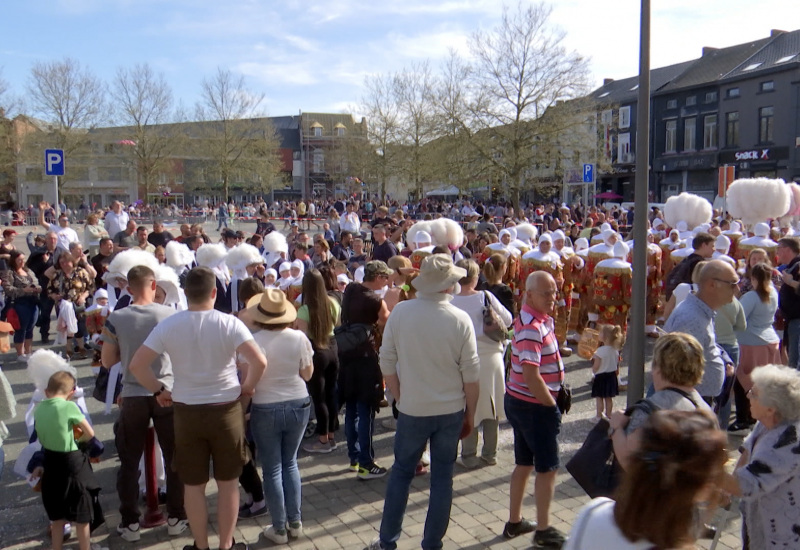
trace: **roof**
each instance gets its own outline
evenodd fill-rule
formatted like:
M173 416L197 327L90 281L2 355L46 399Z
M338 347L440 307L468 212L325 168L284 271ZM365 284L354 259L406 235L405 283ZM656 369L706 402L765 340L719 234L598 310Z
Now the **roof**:
M732 70L750 58L770 42L771 37L759 40L720 49L710 49L702 57L698 59L685 71L670 82L660 91L664 92L716 83L720 79L724 77Z
M773 31L773 36L765 46L727 72L723 78L728 79L743 77L748 77L757 72L773 70L787 65L800 63L800 29L791 32Z
M334 128L343 127L347 129L347 133L364 134L366 129L363 126L364 118L360 124L356 122L351 114L335 113L302 113L302 124L304 136L312 136L311 128L322 127L322 136L332 136Z
M638 99L638 75L636 76L612 81L599 88L590 94L590 98L603 102L618 104L635 103ZM654 93L662 88L693 64L697 60L693 60L651 70L650 79L651 93Z

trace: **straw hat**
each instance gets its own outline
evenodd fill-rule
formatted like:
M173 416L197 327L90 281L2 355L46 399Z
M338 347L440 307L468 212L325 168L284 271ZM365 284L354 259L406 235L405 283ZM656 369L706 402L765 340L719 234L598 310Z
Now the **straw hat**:
M420 269L420 274L411 283L419 292L437 293L451 288L468 274L465 269L455 266L449 256L444 254L435 254L427 257L423 260Z
M247 303L247 311L251 320L266 325L291 323L297 318L297 313L295 308L289 301L282 290L275 288L267 288L264 292L251 298Z

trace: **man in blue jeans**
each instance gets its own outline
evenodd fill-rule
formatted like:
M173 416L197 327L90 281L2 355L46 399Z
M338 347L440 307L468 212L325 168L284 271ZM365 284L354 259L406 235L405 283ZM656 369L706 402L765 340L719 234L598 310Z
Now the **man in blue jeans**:
M433 254L423 261L419 275L411 283L417 291L417 299L403 302L394 307L385 328L380 353L380 364L387 386L396 400L399 413L394 447L395 461L387 487L379 538L370 544L369 550L395 550L400 536L410 488L417 464L430 440L431 472L430 500L422 542L422 549L440 549L449 524L452 496L453 471L459 440L472 431L479 390L479 365L474 328L469 314L451 305L452 293L468 272L455 266L448 254Z
M798 363L798 352L800 348L800 266L800 240L794 237L784 237L778 241L777 254L778 263L781 267L783 283L779 291L779 308L785 320L785 326L783 344L787 350L789 366L796 368L800 367Z

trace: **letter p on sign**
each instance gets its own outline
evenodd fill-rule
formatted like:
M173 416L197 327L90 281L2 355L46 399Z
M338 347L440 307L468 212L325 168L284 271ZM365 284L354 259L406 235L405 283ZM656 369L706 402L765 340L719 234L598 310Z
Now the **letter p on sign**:
M49 149L45 151L45 173L49 176L64 176L64 155L63 150Z

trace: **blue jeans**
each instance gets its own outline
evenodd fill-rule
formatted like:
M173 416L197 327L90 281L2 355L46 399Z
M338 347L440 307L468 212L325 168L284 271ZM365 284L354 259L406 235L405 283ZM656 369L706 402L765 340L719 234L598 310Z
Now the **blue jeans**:
M21 299L16 301L13 307L19 317L20 325L20 330L15 331L13 340L15 344L21 344L26 340L32 340L33 336L34 328L37 324L39 311L38 304L36 299Z
M227 214L225 215L220 214L219 216L218 214L218 226L217 230L218 232L224 223L225 228L228 228L228 218Z
M380 530L380 542L384 549L395 550L400 536L408 499L410 485L415 475L415 470L429 440L430 442L431 470L430 497L421 547L426 550L443 548L442 540L449 525L452 500L453 472L464 415L463 410L452 414L422 417L416 417L400 413L398 418L394 447L395 460L387 486L384 508Z
M370 468L374 462L374 452L372 444L372 439L374 428L374 421L375 413L373 408L369 403L355 400L347 400L345 407L345 432L348 450L348 455L351 463L357 462L361 467Z
M301 479L297 463L297 454L308 419L311 403L309 397L300 399L262 405L252 404L250 424L263 472L263 485L274 528L278 530L285 530L287 521L293 523L301 520Z
M793 319L791 320L787 320L784 335L784 346L786 346L788 357L788 365L796 369L800 368L800 364L797 363L800 356L800 319Z

